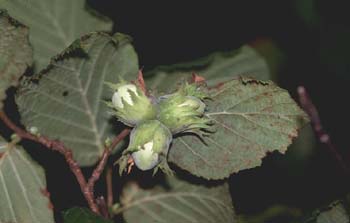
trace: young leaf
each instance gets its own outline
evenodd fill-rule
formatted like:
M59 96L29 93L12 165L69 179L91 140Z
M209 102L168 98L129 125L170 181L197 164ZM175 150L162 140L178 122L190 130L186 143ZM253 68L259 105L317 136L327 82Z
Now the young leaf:
M0 111L3 105L2 102L6 96L5 91L11 86L16 86L19 78L32 63L32 50L29 44L28 37L28 29L24 26L10 17L5 11L0 10Z
M106 86L106 82L116 83L121 78L129 79L135 77L138 72L138 63L137 56L127 36L118 34L113 37L100 33L93 33L83 37L60 55L40 74L33 77L31 83L20 86L18 95L16 99L23 122L27 128L36 127L40 133L53 139L61 140L68 147L72 149L74 157L81 166L92 165L98 160L104 149L104 144L107 137L112 138L116 133L113 129L116 125L110 121L114 120L108 113L108 108L104 101L111 99L113 92Z
M88 209L84 208L76 207L70 209L64 213L64 223L113 223L113 221L105 219L99 216L97 216Z
M169 152L169 161L190 172L195 175L210 179L222 179L227 177L231 174L246 169L255 167L261 165L261 159L269 152L276 150L282 153L286 151L288 146L297 135L297 131L307 120L306 116L289 95L288 92L278 87L270 81L264 82L256 80L239 78L231 81L211 89L211 100L207 100L208 109L206 116L212 120L214 124L215 132L210 134L202 140L198 137L193 135L186 135L178 137L174 140L173 145Z
M176 83L182 79L186 79L190 73L197 73L201 76L205 77L209 86L213 85L214 83L225 82L239 75L245 75L262 80L267 80L271 78L269 69L267 64L261 55L260 55L251 47L246 45L237 50L224 53L214 53L204 58L202 58L192 62L167 66L161 66L145 74L146 77L147 87L151 89L155 89L160 92L169 92L169 83Z
M192 222L207 222L218 223L237 222L232 203L227 183L217 185L209 187L202 185L193 184L174 177L170 177L167 182L170 188L166 189L160 186L150 189L142 189L135 183L126 186L121 199L122 206L120 211L123 211L124 218L129 223L136 223L140 222L147 223L160 222L164 223L169 222L175 223Z
M23 222L30 223L54 223L52 206L48 197L48 193L46 190L45 174L42 168L34 162L22 148L17 148L12 145L8 144L0 137L0 217L0 222L10 222L19 223Z
M35 71L38 72L49 64L50 58L54 56L70 45L74 40L87 33L94 31L111 31L113 25L111 21L92 12L90 9L88 10L85 4L85 0L4 0L0 0L0 8L3 8L9 11L9 14L30 28L30 41L34 49Z

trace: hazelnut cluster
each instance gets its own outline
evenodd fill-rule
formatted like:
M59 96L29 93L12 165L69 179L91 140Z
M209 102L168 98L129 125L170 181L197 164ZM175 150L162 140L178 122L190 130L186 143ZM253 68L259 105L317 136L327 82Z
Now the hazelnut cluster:
M113 109L113 114L123 123L134 128L131 132L129 145L118 161L121 173L126 169L131 160L139 169L144 170L154 169L155 174L159 168L166 173L171 174L172 172L167 163L167 157L170 145L175 134L190 132L201 136L210 126L210 120L204 115L206 107L204 100L208 96L197 83L185 83L174 93L167 95L163 95L157 98L146 95L138 85L124 82L119 84L108 84L114 92L111 101L106 103Z

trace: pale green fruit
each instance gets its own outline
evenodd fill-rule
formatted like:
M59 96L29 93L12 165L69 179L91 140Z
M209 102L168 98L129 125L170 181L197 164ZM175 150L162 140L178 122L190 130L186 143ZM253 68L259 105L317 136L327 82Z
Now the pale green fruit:
M133 159L135 164L139 169L144 170L148 170L152 169L158 165L162 162L166 162L166 158L168 153L170 144L172 140L172 135L169 129L157 120L148 120L137 125L132 131L130 137L130 142L128 147L124 153L130 153Z
M175 93L175 94L163 96L159 99L159 106L158 119L166 126L170 129L173 134L184 132L190 132L199 133L201 129L205 129L209 128L210 120L204 116L205 108L206 106L204 102L198 98L193 96L187 96L179 93Z
M137 167L142 170L149 170L153 168L158 164L159 164L159 154L154 152L153 149L154 141L153 143L153 140L147 143L146 143L142 146L143 148L140 146L138 151L132 153L132 157Z
M134 126L142 121L154 119L156 116L156 110L155 106L151 101L144 93L143 91L139 89L136 85L132 84L108 84L114 91L111 102L107 102L108 106L114 109L114 114L120 121L129 126Z

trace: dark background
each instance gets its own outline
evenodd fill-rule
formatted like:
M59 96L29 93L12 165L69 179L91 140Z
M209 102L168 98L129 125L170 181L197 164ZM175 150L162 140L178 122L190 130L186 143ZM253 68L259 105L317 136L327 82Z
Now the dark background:
M340 154L349 166L349 109L348 105L349 101L350 67L350 15L345 1L315 1L309 0L283 1L279 0L249 1L232 1L224 3L217 1L206 3L202 1L181 2L173 1L142 4L138 1L125 5L116 0L89 0L90 5L97 10L115 21L115 31L125 33L133 37L136 50L139 56L140 65L145 71L150 70L156 66L188 61L202 57L216 51L230 51L244 44L267 38L284 56L284 62L280 67L277 78L279 85L287 89L295 98L297 85L305 85L319 110L325 128L329 133ZM264 159L262 167L244 171L234 175L230 179L234 205L239 213L248 214L257 214L272 205L280 204L298 208L306 212L328 204L332 201L343 197L347 194L349 186L349 174L344 171L329 150L324 146L318 143L311 154L301 161L293 158L298 151L288 151L286 156L273 153ZM32 145L31 153L46 169L48 177L48 186L55 208L59 212L73 206L86 205L75 179L70 172L63 158L58 154L38 148L38 145ZM7 109L17 121L19 116L14 113L14 106L11 97L7 101ZM98 193L104 193L103 180L98 183ZM86 175L90 174L92 169L85 169ZM115 183L120 184L120 179L115 178ZM0 130L8 134L6 129ZM116 192L120 189L116 186ZM138 176L137 171L134 176Z

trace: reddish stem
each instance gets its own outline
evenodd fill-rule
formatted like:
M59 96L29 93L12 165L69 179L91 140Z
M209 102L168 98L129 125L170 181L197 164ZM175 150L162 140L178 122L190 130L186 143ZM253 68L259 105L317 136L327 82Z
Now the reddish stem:
M333 144L329 135L323 128L319 114L316 107L313 103L309 95L306 90L304 86L299 86L297 90L299 96L299 100L301 105L304 110L308 115L310 118L314 131L316 134L318 138L321 143L325 144L332 154L333 154L340 165L346 173L350 173L349 167L346 165L342 157L339 153L337 149L334 144Z
M128 136L131 131L131 129L127 128L125 129L114 138L109 148L111 149L109 150L113 150L126 136Z
M101 213L102 216L107 219L110 218L108 207L107 208L106 202L103 196L98 197L96 198L96 202L99 207L99 209Z
M93 189L96 182L100 177L100 176L103 171L108 159L110 152L109 148L106 148L103 153L99 163L95 169L94 170L89 180L88 179L87 187L86 187L84 192L87 193L93 193Z
M113 187L112 187L113 185L112 180L113 172L111 167L107 167L106 176L107 195L107 207L110 208L113 206Z
M42 144L48 148L52 150L57 151L62 154L65 158L71 170L75 176L86 199L92 211L99 214L99 210L94 200L94 197L92 193L86 193L85 189L87 185L86 181L78 164L73 158L71 150L65 147L63 143L55 140L51 140L46 137L42 136L36 136L31 134L16 126L7 116L3 111L0 111L0 119L22 139L28 139Z
M100 214L99 209L94 198L94 191L93 189L96 182L99 178L104 169L108 159L111 150L130 133L130 129L123 130L120 134L116 136L112 143L110 147L105 149L103 153L99 163L93 172L91 177L87 182L84 176L78 163L74 160L73 155L71 150L66 147L62 142L55 140L51 140L44 136L36 136L20 128L10 120L4 112L0 110L0 119L12 130L21 138L26 139L37 142L45 146L49 149L56 151L62 154L65 158L71 170L75 176L86 199L91 210L95 213Z
M145 81L144 80L142 70L139 70L138 76L137 78L137 82L142 91L146 94L147 94Z

